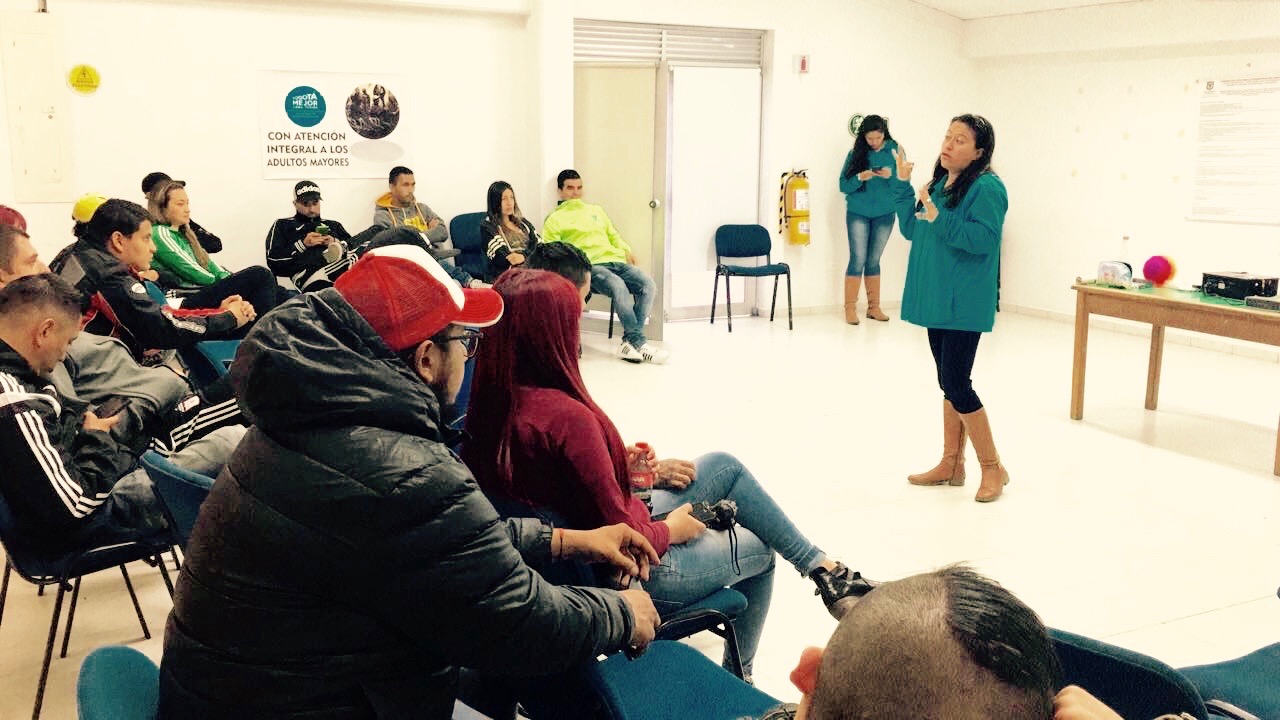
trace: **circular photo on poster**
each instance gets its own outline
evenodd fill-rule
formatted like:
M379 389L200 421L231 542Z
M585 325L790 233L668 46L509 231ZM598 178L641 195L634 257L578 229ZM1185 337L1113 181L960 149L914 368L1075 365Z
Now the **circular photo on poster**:
M385 138L395 130L400 120L400 107L397 98L385 85L370 83L356 87L346 101L346 118L351 128L362 137L373 140Z

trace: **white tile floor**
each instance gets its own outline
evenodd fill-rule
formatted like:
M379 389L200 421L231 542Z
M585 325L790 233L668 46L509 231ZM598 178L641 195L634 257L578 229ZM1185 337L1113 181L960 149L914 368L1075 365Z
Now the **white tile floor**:
M910 488L904 475L933 465L940 446L939 398L923 331L898 320L847 327L834 315L798 316L794 333L763 318L739 319L731 336L720 323L691 322L668 325L666 341L675 354L667 366L631 366L612 358L613 344L602 336L587 336L583 365L588 384L628 441L650 440L662 456L688 456L719 448L740 456L815 543L875 579L891 579L964 560L1003 582L1039 611L1047 623L1147 653L1176 666L1227 659L1280 640L1280 479L1271 475L1280 392L1278 363L1173 343L1166 346L1160 411L1143 411L1148 343L1143 337L1096 330L1092 333L1085 420L1068 419L1072 328L1062 322L1006 313L980 347L974 381L991 414L997 441L1013 480L1001 501L985 507L972 502L976 481L963 488ZM44 718L73 718L75 672L86 653L100 644L129 643L158 659L169 600L156 571L139 566L133 572L154 637L143 642L118 575L107 573L85 581L69 658L54 661ZM823 644L834 626L806 580L780 568L770 617L756 664L757 685L780 699L795 699L786 677L803 646ZM53 600L17 581L0 627L0 720L28 717ZM695 643L715 654L715 637ZM970 453L969 472L976 479L978 466Z

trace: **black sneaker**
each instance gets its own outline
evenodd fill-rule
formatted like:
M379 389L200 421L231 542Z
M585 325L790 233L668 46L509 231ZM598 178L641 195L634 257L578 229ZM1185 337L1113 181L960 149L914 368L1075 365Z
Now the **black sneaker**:
M853 571L842 563L837 562L834 572L820 567L811 572L808 576L818 585L814 595L820 595L829 612L835 619L840 620L848 610L857 600L873 590L880 583L863 578L859 572Z

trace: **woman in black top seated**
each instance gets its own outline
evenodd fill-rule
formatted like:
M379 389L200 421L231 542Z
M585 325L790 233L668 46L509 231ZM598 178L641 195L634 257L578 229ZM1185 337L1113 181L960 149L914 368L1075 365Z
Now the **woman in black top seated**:
M490 185L487 194L487 214L480 227L481 237L485 240L488 263L486 280L491 282L506 269L523 264L527 256L537 245L538 238L534 227L521 213L511 185L504 181L496 181Z

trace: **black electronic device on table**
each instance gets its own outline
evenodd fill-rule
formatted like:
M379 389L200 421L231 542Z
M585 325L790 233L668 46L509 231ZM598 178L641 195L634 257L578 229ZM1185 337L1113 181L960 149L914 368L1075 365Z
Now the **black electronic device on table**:
M1240 272L1207 272L1203 274L1202 291L1206 294L1241 300L1251 296L1270 297L1277 295L1277 287L1280 279Z

